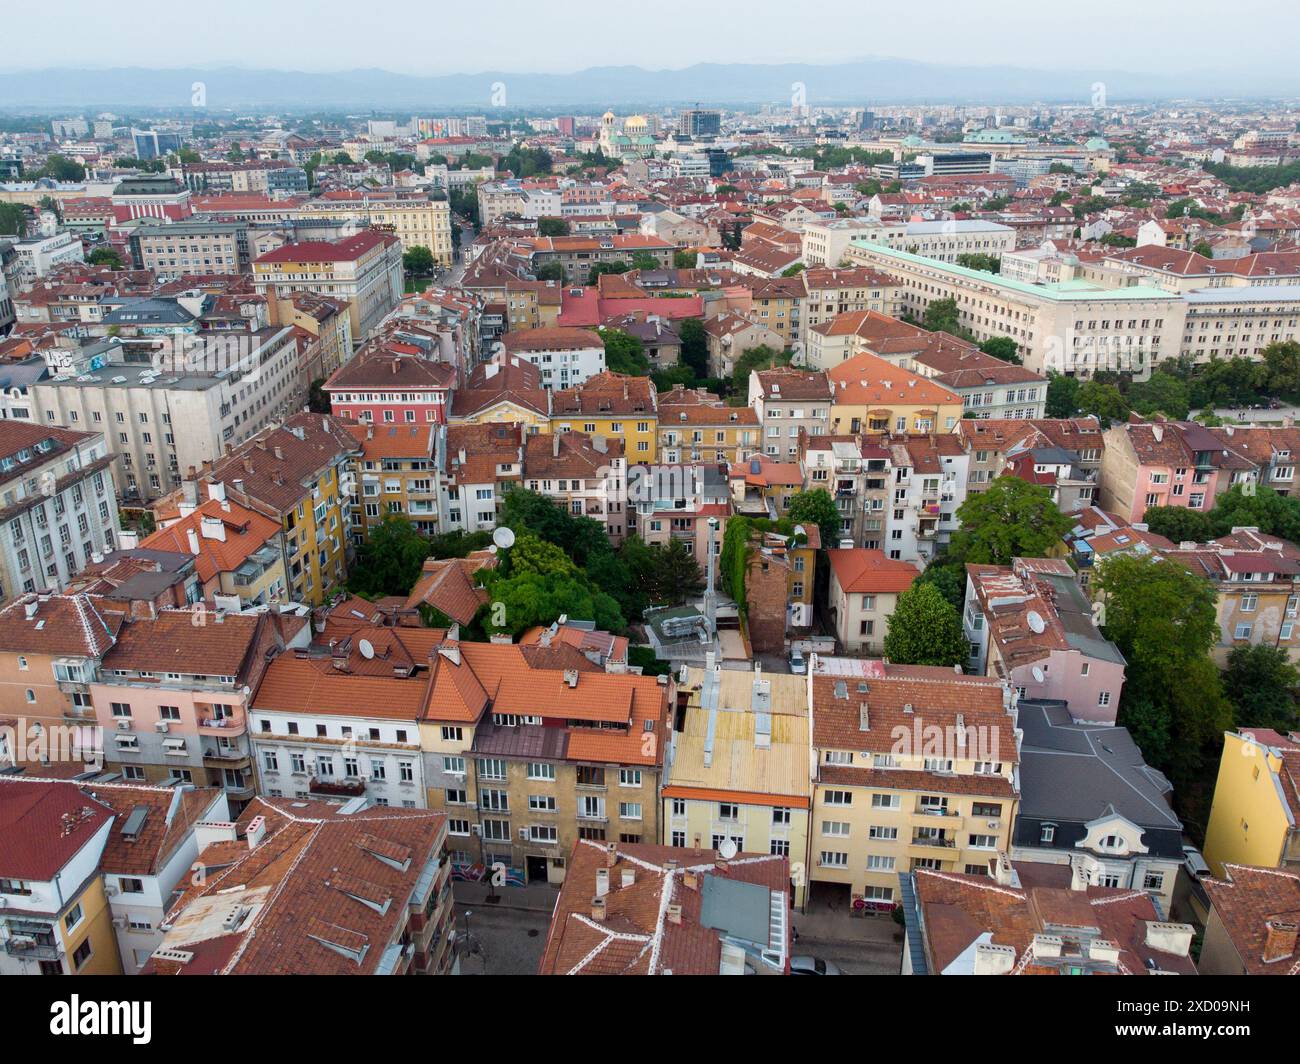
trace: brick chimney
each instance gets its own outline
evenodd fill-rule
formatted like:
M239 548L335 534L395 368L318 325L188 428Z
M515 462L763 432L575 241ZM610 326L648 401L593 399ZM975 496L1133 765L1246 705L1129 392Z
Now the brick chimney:
M1266 920L1266 934L1262 959L1264 963L1271 963L1290 958L1296 951L1299 925L1295 922L1276 919Z
M602 924L606 921L606 902L604 897L593 897L591 904L591 919Z

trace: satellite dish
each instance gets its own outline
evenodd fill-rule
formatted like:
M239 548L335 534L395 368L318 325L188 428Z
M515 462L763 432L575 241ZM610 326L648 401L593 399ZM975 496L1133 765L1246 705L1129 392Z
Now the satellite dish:
M501 549L508 549L514 545L515 541L515 533L509 528L504 526L496 528L493 534L493 541L496 546Z
M358 648L363 658L369 660L374 658L375 654L375 649L369 640L362 638L358 644Z
M1032 669L1032 674L1036 682L1040 683L1044 682L1045 675L1043 671L1039 666L1034 666Z
M1046 625L1042 617L1035 611L1030 611L1027 616L1027 622L1030 629L1036 634L1041 634L1045 631Z
M725 860L730 860L734 858L738 851L738 847L732 839L728 838L721 841L719 848L719 854Z

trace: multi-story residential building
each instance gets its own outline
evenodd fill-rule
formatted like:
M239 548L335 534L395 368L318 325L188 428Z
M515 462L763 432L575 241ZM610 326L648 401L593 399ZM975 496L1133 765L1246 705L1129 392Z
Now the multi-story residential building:
M162 280L173 279L187 275L236 274L240 272L239 233L246 228L246 223L205 221L186 221L162 225L141 225L131 230L129 246L136 268L151 270Z
M371 531L390 513L405 515L424 535L435 535L439 529L437 460L434 453L437 431L436 426L427 424L377 425L366 423L348 427L362 451L353 459L352 472L359 489L351 498L350 531L353 542L359 545L367 539Z
M98 555L113 550L119 531L118 507L111 476L113 460L102 431L80 431L0 419L0 604L20 593L41 590L62 590L73 576Z
M731 311L723 311L705 320L704 327L709 358L709 374L716 377L729 377L733 374L736 362L744 353L759 347L766 347L776 351L783 350L786 340L781 334L743 314Z
M1230 864L1297 871L1300 864L1300 733L1285 735L1268 729L1246 728L1226 734L1205 840L1204 857L1215 874L1222 877Z
M835 365L825 373L834 391L831 409L829 430L832 434L893 433L900 435L950 433L964 414L963 398L951 389L894 365L874 355L863 353Z
M205 468L198 479L206 484L222 484L227 497L274 519L281 527L285 571L289 581L288 598L316 606L326 602L345 577L353 484L343 476L351 459L362 448L346 423L328 415L296 414L277 427L266 430Z
M84 261L84 249L81 239L73 233L65 231L48 235L42 235L13 240L8 250L5 272L16 287L23 287L47 276L58 267L65 264Z
M1055 371L1087 376L1097 370L1131 371L1179 356L1187 306L1179 296L1148 286L1109 288L1079 279L1053 284L1032 284L855 239L846 251L849 261L892 275L901 282L900 311L920 320L930 302L955 298L961 324L980 342L996 336L1009 336L1017 342L1024 366L1035 372Z
M824 372L787 366L751 372L749 380L748 405L754 409L761 427L763 453L773 458L790 458L797 455L801 433L813 437L828 434L834 390Z
M726 855L703 849L581 840L572 850L570 875L558 897L539 970L540 975L789 975L792 938L789 916L791 862L782 856L726 851Z
M811 266L800 275L805 285L806 296L803 308L803 323L806 337L811 345L811 331L843 314L852 313L875 313L883 316L892 314L896 309L897 283L891 276L869 269L840 269ZM818 365L809 359L809 365Z
M551 391L540 384L540 371L532 363L518 359L507 359L501 363L489 362L476 366L469 376L466 386L455 391L452 398L451 417L452 424L481 424L485 423L518 424L528 433L550 432Z
M590 517L604 526L613 544L620 544L629 531L628 492L628 473L623 440L572 432L529 436L525 442L522 485L526 488L549 498L571 515Z
M457 424L447 427L444 441L437 446L439 481L439 522L445 531L489 531L495 528L499 506L507 490L521 482L523 475L525 435L518 425L488 422L481 424Z
M1012 687L994 678L956 675L950 669L894 665L875 660L814 657L810 662L812 744L815 763L808 868L813 890L859 908L891 910L898 901L899 875L926 869L945 873L986 874L990 860L1007 851L1019 800L1018 769L1020 738Z
M222 869L222 875L206 875L192 883L169 912L161 949L150 959L144 974L301 975L387 975L446 974L454 968L450 863L446 860L447 820L442 814L395 808L358 810L324 803L258 797L236 821L204 825L197 863L202 869ZM222 929L214 949L212 927ZM232 881L244 888L231 892Z
M806 760L809 737L806 678L797 676L735 670L723 670L717 662L710 668L689 668L677 702L681 727L672 731L661 793L664 842L671 847L719 850L729 841L739 851L774 854L800 866L808 849L810 788ZM793 905L803 907L808 880L800 875L795 879Z
M188 885L199 849L200 823L227 819L229 812L224 792L214 788L154 787L124 783L93 774L84 782L0 775L0 799L8 808L27 807L27 811L3 827L19 834L8 840L21 848L23 837L33 846L49 847L61 841L53 823L40 817L77 802L81 818L64 839L93 824L99 814L108 813L110 830L78 840L90 842L85 857L99 853L93 881L75 884L83 893L68 906L67 915L76 916L80 904L82 921L71 923L70 934L51 934L54 925L26 924L20 911L37 896L39 887L28 882L29 895L17 889L4 905L9 917L5 959L0 957L0 971L7 969L6 958L22 972L72 972L113 971L111 956L93 956L102 944L99 908L102 892L116 942L109 941L119 956L122 974L137 975L160 944L168 903L178 889ZM78 962L76 955L85 945L65 948L88 928L90 955ZM59 876L57 885L67 891L74 883ZM94 908L96 918L86 927L87 906Z
M564 269L564 283L584 285L592 282L591 267L603 264L633 265L634 259L649 255L661 269L672 267L672 254L681 249L680 245L671 244L661 238L637 233L617 235L601 238L580 236L540 237L513 242L512 252L525 261L533 276L545 266L557 263Z
M207 484L208 498L199 503L197 481L186 481L181 488L185 501L179 505L179 519L139 541L137 551L169 551L194 557L200 600L239 608L287 602L289 585L284 564L281 526L276 520L225 497L223 485Z
M962 418L955 429L969 456L967 494L982 492L995 480L1004 475L1016 475L1036 483L1047 483L1052 488L1056 504L1063 513L1071 513L1094 502L1098 494L1105 437L1099 421L1094 415L1084 418L1062 419L1014 420ZM1041 474L1036 468L1041 464L1045 466Z
M1189 543L1161 547L1160 554L1167 560L1178 562L1211 582L1216 592L1216 609L1220 635L1212 654L1222 666L1234 647L1253 645L1273 646L1287 651L1294 660L1300 660L1300 570L1300 546L1273 536L1264 536L1256 528L1237 528L1231 533L1202 545Z
M1211 905L1200 955L1199 967L1202 974L1222 976L1253 975L1300 975L1300 951L1294 914L1300 907L1300 872L1292 870L1279 871L1270 866L1254 867L1236 863L1225 865L1221 879L1202 880Z
M280 655L268 665L252 703L253 726L250 737L260 793L269 797L308 798L330 801L364 797L371 804L410 808L426 807L426 787L418 727L428 694L429 662L445 633L437 629L362 626L326 645L315 645Z
M748 316L758 324L771 330L781 338L783 349L802 344L806 335L802 315L807 293L802 274L791 277L756 278L749 281L751 292L751 307Z
M725 464L702 464L696 465L641 464L630 466L628 474L629 529L648 544L666 545L673 540L681 540L701 563L709 557L708 545L711 518L720 526L714 529L714 555L719 554L722 544L721 525L731 513L728 473Z
M254 792L248 717L252 691L259 685L270 656L295 642L303 643L309 634L304 621L263 612L255 615L225 615L199 606L188 610L166 610L151 618L138 618L122 627L112 648L104 653L98 673L88 687L97 725L104 730L105 764L130 780L173 784L180 782L223 788L234 810L242 808Z
M1170 806L1171 784L1147 764L1127 728L1076 722L1064 703L1026 699L1019 701L1019 722L1025 737L1021 745L1020 778L1021 798L1012 841L1011 859L1057 870L1062 885L1078 891L1088 886L1141 890L1154 897L1166 918L1172 913L1175 886L1184 860L1181 822Z
M1148 508L1174 506L1208 513L1213 508L1217 497L1235 484L1257 482L1259 469L1247 455L1230 446L1225 439L1195 422L1132 422L1114 424L1105 432L1100 485L1100 506L1131 522L1141 522Z
M1295 494L1300 485L1297 479L1297 466L1300 462L1300 430L1293 425L1279 427L1260 427L1245 425L1229 425L1211 430L1232 450L1244 456L1258 467L1257 484L1268 487L1283 496Z
M1064 702L1073 719L1087 723L1114 725L1124 681L1125 662L1117 647L1099 634L1091 602L1077 582L1069 562L1059 559L1016 559L1011 567L968 564L963 628L971 648L969 667L973 673L998 677L1018 690L1021 697Z
M297 347L292 329L269 327L252 333L199 339L162 365L145 367L112 360L97 370L76 375L64 371L30 387L34 421L100 431L113 458L113 473L122 503L139 506L176 489L184 477L302 406L305 394L299 372Z
M886 555L895 560L929 560L934 558L959 528L957 512L964 500L968 473L968 458L957 437L950 435L881 437L877 442L889 452L889 471L892 479L884 513L884 525L881 537ZM863 539L871 541L874 532L869 523Z
M733 512L745 516L775 520L784 515L793 496L802 490L803 478L799 465L792 461L782 461L757 453L744 462L731 465L728 469L731 492L731 504Z
M632 843L659 838L659 778L667 740L668 714L676 699L672 679L603 672L574 647L463 643L448 639L439 646L430 666L432 676L421 728L430 806L447 811L455 861L464 865L503 866L512 880L555 883L565 879L566 863L577 841Z
M1012 864L1003 853L995 861L992 877L987 871L959 875L920 870L902 878L906 932L903 951L903 975L1194 975L1198 973L1190 954L1196 930L1191 924L1169 923L1151 895L1141 890L1092 886L1078 888L1038 877L1040 865Z
M401 241L390 233L367 230L353 236L334 241L311 241L287 244L257 258L252 264L254 288L268 299L285 299L295 293L303 292L340 298L348 302L351 332L355 342L364 341L401 299L404 285Z
M297 207L295 219L310 220L325 218L356 221L380 231L396 234L403 250L419 247L427 247L440 267L449 268L455 261L455 246L449 201L442 195L392 189L332 190Z
M375 351L364 350L336 371L322 387L330 399L331 411L338 417L380 426L402 425L426 427L446 423L448 407L458 374L450 363L431 361L414 352L397 349L390 343Z
M633 377L605 371L576 386L551 392L551 431L559 433L572 431L621 439L624 444L624 454L629 464L656 462L659 425L658 396L653 381L647 377Z
M835 545L880 549L886 529L886 507L891 499L891 450L863 436L801 436L799 458L806 490L824 489L833 497L840 515L840 526Z
M829 550L831 571L828 603L839 647L845 654L882 657L890 619L895 610L899 594L909 589L922 571L909 561L889 559L878 549L853 548Z
M601 334L593 330L562 327L507 332L501 342L504 362L526 361L537 367L541 386L550 389L565 389L579 386L606 369L605 348Z
M683 462L729 463L741 461L761 446L761 431L757 411L750 406L738 407L728 405L717 396L699 389L688 390L679 385L659 396L659 454L664 462L672 464Z

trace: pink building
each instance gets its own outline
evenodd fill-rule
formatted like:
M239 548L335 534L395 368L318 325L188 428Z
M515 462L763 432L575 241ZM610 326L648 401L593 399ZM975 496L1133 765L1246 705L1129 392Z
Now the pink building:
M418 348L390 340L381 351L361 354L335 372L324 386L334 415L351 420L378 425L391 424L446 424L450 397L456 382L456 370L450 363L426 360Z
M1005 678L1025 698L1063 701L1073 719L1090 723L1115 724L1125 676L1125 660L1115 645L1103 637L1093 618L1092 607L1067 561L1056 559L1015 559L1011 567L969 564L963 627L971 649L968 671Z

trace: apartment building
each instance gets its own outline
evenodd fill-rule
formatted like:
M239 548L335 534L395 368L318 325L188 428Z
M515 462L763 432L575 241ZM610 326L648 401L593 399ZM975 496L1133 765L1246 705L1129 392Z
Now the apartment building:
M1043 880L1036 866L1008 861L1004 853L995 860L993 873L941 874L923 869L902 878L906 932L903 953L903 975L1197 975L1190 951L1196 932L1191 924L1170 923L1149 894L1140 890L1091 886L1074 888L1054 879Z
M1223 438L1195 422L1134 421L1112 425L1105 433L1100 476L1100 506L1131 522L1141 522L1147 510L1153 507L1182 507L1201 512L1212 511L1217 497L1235 484L1257 483L1258 469L1253 461Z
M570 852L571 872L557 900L539 969L540 975L789 975L792 931L789 918L791 861L781 856L738 852L582 840Z
M883 657L885 639L888 634L889 621L896 608L899 594L910 589L922 570L909 561L890 559L879 549L852 548L829 550L830 570L829 607L839 648L846 654L874 657Z
M811 342L812 330L842 314L851 313L874 313L891 316L896 310L900 286L890 275L869 269L842 269L811 266L799 275L804 282L806 294L802 316L805 337Z
M862 436L815 436L800 435L799 440L799 464L803 473L805 490L825 489L834 500L840 515L840 525L835 543L842 546L859 545L879 549L885 525L885 508L890 497L890 450Z
M810 663L812 745L815 762L808 867L813 893L861 908L891 911L899 901L899 875L921 871L985 875L991 860L1008 849L1019 800L1018 773L1020 738L1013 689L992 677L963 676L947 669L893 665L877 660L813 657Z
M144 975L439 975L454 970L450 863L446 858L447 823L441 814L405 809L356 809L329 804L258 797L236 822L204 824L198 866L223 872L198 878L171 909L161 947L145 966ZM225 933L212 940L214 925Z
M353 236L334 241L311 241L286 244L259 257L251 264L255 291L269 299L284 299L301 292L340 298L348 302L351 333L355 341L366 339L401 299L404 285L401 241L390 233L367 230Z
M171 784L187 783L223 788L233 810L241 809L254 793L248 717L252 691L260 682L270 655L308 636L303 620L274 614L226 615L199 606L188 610L168 610L123 625L112 648L104 652L99 670L88 686L96 724L104 730L104 763L130 781Z
M543 388L562 389L577 387L605 371L606 365L604 342L599 331L561 327L507 332L501 341L505 362L524 361L537 367Z
M239 250L240 233L247 228L244 223L205 221L185 221L162 225L142 225L131 230L129 245L135 268L153 271L160 280L169 280L189 275L238 274L241 266Z
M969 668L975 674L995 676L1012 685L1021 697L1063 702L1075 721L1113 726L1118 712L1126 664L1117 647L1100 635L1088 597L1080 587L1068 562L1060 559L1015 559L1011 567L968 564L963 628L971 649Z
M530 362L519 359L507 359L502 362L487 362L476 366L470 374L465 387L456 389L452 397L451 420L452 424L518 424L528 433L550 432L551 391L541 385L540 370Z
M420 726L426 759L430 806L447 811L454 860L460 865L502 866L511 882L557 882L566 879L566 863L577 841L626 844L660 838L659 787L669 709L676 699L672 679L603 672L573 647L463 643L445 640L432 661L428 706Z
M362 449L346 423L327 415L297 414L250 440L204 468L198 479L205 485L221 485L226 496L277 521L282 529L283 556L290 600L315 605L324 604L341 583L346 572L352 489L345 475L350 459Z
M1111 289L1081 279L1042 285L1012 280L897 249L855 240L846 253L851 263L891 274L903 284L899 310L919 320L932 301L956 299L960 324L981 342L996 336L1009 336L1017 342L1024 366L1037 374L1052 370L1086 377L1097 370L1133 371L1180 355L1187 306L1179 296L1153 287L1138 285Z
M436 535L439 529L437 460L434 452L437 436L435 425L376 425L367 423L347 426L361 450L349 468L359 489L350 498L350 532L353 543L361 545L388 514L404 514L424 535Z
M967 494L981 492L1002 475L1013 475L1050 486L1056 506L1064 513L1072 513L1095 502L1098 498L1102 455L1106 438L1097 417L1090 416L1085 418L1061 419L986 419L963 418L955 429L969 457Z
M457 382L456 368L449 363L428 360L416 352L397 349L388 345L377 350L364 350L340 367L322 386L329 397L331 412L338 417L379 426L428 426L445 424L452 393Z
M731 311L723 311L705 320L704 327L709 358L709 374L716 377L730 377L734 373L735 363L743 354L755 348L766 347L776 351L784 350L786 341L783 335L743 314Z
M1012 862L1044 866L1033 873L1046 875L1050 869L1073 890L1094 886L1143 891L1156 900L1161 914L1172 913L1175 888L1184 860L1182 823L1171 808L1172 784L1147 764L1127 728L1075 721L1065 703L1030 698L1019 701L1019 722L1024 733L1020 765L1021 799L1010 852Z
M825 372L788 366L751 371L748 389L748 404L756 413L761 427L763 453L773 458L790 458L797 455L801 435L816 437L830 433L831 410L835 391Z
M72 577L96 557L114 548L119 532L118 504L111 475L113 460L102 431L82 431L0 419L0 557L0 605L23 592L64 589Z
M880 535L885 553L891 559L929 561L937 555L961 526L956 513L965 499L965 488L968 478L968 458L957 437L950 435L887 436L875 441L889 451L888 469L891 476ZM874 511L864 524L864 541L873 541L876 530ZM876 497L869 497L874 507Z
M524 445L522 485L529 490L546 496L572 516L591 518L603 525L612 543L618 546L629 532L628 473L623 440L573 432L528 436Z
M963 415L964 405L961 397L951 389L894 365L874 355L863 353L835 365L825 372L834 391L828 430L833 434L881 433L912 434L950 433Z
M522 483L525 435L518 425L498 423L451 425L446 430L445 445L438 445L439 493L439 521L444 530L489 531L495 528L500 504L509 488Z
M1295 871L1300 868L1300 767L1300 732L1286 735L1268 729L1244 728L1226 733L1205 839L1204 856L1216 876L1223 877L1230 866L1239 865Z
M1224 867L1220 879L1202 880L1211 905L1200 956L1200 971L1207 975L1294 975L1300 972L1300 959L1296 922L1291 916L1300 905L1300 873L1230 863Z
M761 428L756 410L749 406L731 407L718 397L701 389L688 390L678 384L670 391L659 396L659 453L663 461L670 464L687 461L712 463L741 461L760 447Z
M142 366L111 360L100 369L76 375L64 371L29 387L35 422L101 432L108 449L119 496L124 504L139 506L175 490L186 475L254 436L301 406L305 395L299 373L298 350L292 329L269 327L250 333L193 338L184 351L158 365Z
M806 334L803 313L807 292L802 274L791 277L754 278L747 281L751 292L751 306L747 316L760 326L770 330L781 338L780 350L803 344Z
M709 556L710 519L722 524L731 512L727 465L710 463L697 465L635 464L629 467L629 529L650 545L666 545L673 540L680 540L702 564ZM721 530L714 528L714 556L720 552L722 541Z
M625 457L630 464L656 462L660 420L657 389L649 377L635 377L604 371L575 386L551 391L550 430L557 433L576 431L592 436L598 435L623 440Z
M647 255L654 259L659 268L666 269L672 267L672 255L682 247L655 236L648 236L637 233L598 237L573 236L532 238L513 242L513 252L527 262L530 274L536 276L538 270L556 263L563 267L565 284L592 284L591 268L597 265L631 265L634 259Z

